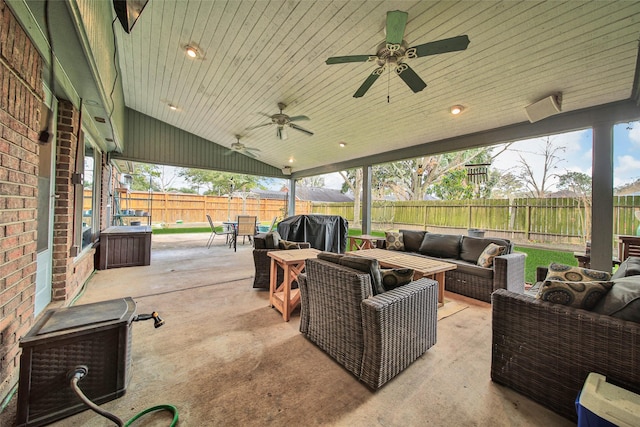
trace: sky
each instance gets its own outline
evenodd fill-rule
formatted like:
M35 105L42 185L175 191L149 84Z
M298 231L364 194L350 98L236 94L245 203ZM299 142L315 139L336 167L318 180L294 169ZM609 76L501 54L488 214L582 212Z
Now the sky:
M614 129L614 187L640 179L640 121L616 125ZM554 147L563 147L555 153L561 158L557 163L553 174L561 175L567 171L582 172L591 176L592 166L592 129L578 131L550 136L550 140ZM543 154L546 138L537 138L514 142L508 150L498 155L492 162L492 167L504 172L513 171L520 163L521 154L534 171L538 171L537 179L538 183L541 179L544 162ZM337 173L325 175L325 183L328 188L340 189L343 181L339 175ZM554 191L558 179L552 176L550 190ZM500 151L495 148L494 153Z

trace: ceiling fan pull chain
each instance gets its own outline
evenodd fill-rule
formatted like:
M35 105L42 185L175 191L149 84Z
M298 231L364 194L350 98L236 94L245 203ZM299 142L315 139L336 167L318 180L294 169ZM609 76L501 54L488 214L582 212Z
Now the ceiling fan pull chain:
M390 83L391 67L388 67L388 92L387 99L388 105L390 102Z

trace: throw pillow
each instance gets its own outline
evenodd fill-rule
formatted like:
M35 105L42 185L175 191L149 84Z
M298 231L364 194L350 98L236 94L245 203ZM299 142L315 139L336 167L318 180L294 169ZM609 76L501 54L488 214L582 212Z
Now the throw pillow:
M500 246L494 243L490 243L482 252L478 258L477 265L482 267L489 268L493 265L494 258L498 256L503 254L506 249L506 246Z
M272 249L279 248L279 242L281 239L281 237L277 231L270 231L272 232L268 232L265 236L265 247L268 249Z
M547 275L545 280L553 280L579 282L604 281L609 281L611 277L611 274L607 272L577 267L556 263L551 263L549 266Z
M409 283L413 280L414 270L409 268L398 268L394 269L381 269L381 274L382 284L385 290L388 291L397 287L405 285Z
M461 235L452 235L432 233L426 233L419 249L419 253L424 255L442 258L446 258L457 259L460 251Z
M285 240L280 240L279 243L279 248L284 250L299 249L300 249L298 242L293 242Z
M611 288L614 283L606 281L587 281L583 282L575 281L551 280L546 279L543 283L536 297L541 300L587 310L593 309L597 303Z
M640 278L631 276L616 279L612 288L597 304L593 310L594 312L607 315L629 321L640 323Z
M385 247L389 250L404 251L404 247L403 234L400 232L385 232Z
M411 230L400 229L399 231L402 235L404 246L404 250L407 252L418 252L421 244L427 231L423 231Z
M386 292L382 284L380 269L379 264L377 259L357 256L351 256L345 255L340 260L340 264L363 272L369 273L371 279L372 291L374 295Z

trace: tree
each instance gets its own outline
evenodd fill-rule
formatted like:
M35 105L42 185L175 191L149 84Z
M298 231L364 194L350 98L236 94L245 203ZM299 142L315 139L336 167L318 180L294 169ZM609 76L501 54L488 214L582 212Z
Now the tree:
M528 152L526 157L519 153L518 177L524 182L528 189L531 197L538 198L544 198L551 184L550 179L553 175L553 170L557 168L558 163L565 160L557 154L565 151L566 147L562 146L554 146L552 139L546 136L543 151L532 152ZM531 156L540 156L544 159L540 178L536 177L536 171L538 168L533 165L531 161Z
M256 176L250 175L235 174L210 170L206 170L190 168L185 168L180 171L180 176L200 191L204 190L202 194L217 195L229 194L235 191L241 191L246 192L254 188L265 188L261 183L261 178Z
M156 165L141 163L136 163L134 167L135 172L132 174L133 180L131 190L146 191L150 190L154 191L167 192L172 190L171 184L177 179L177 174L175 168L162 165Z
M496 183L493 189L492 194L493 197L502 198L507 198L512 200L518 197L526 197L528 190L525 183L516 175L512 172L507 172L503 174L499 174L499 178Z
M323 188L325 185L325 181L324 177L320 176L314 176L312 177L306 177L302 178L299 182L300 185L307 187Z
M360 226L361 197L363 176L363 168L356 168L338 172L342 177L344 181L342 188L342 192L345 193L350 190L354 196L354 226Z
M581 172L570 171L558 176L558 188L568 190L575 194L579 204L582 204L583 209L583 213L580 214L583 230L583 234L585 241L590 240L591 236L591 209L592 205L591 201L592 187L592 177Z

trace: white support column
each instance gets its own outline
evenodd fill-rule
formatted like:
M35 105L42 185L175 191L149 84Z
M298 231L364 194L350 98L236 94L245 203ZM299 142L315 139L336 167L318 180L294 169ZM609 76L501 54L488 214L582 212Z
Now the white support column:
M362 234L369 234L371 231L371 212L372 208L371 193L372 169L372 165L364 165L363 168L362 203L361 204L362 213L361 218L361 222Z
M610 272L612 268L613 220L613 122L597 123L593 128L592 163L592 227L591 250L591 268Z
M288 216L293 216L295 215L295 211L296 189L296 181L294 178L290 178L289 181L289 196L287 209L288 213Z

